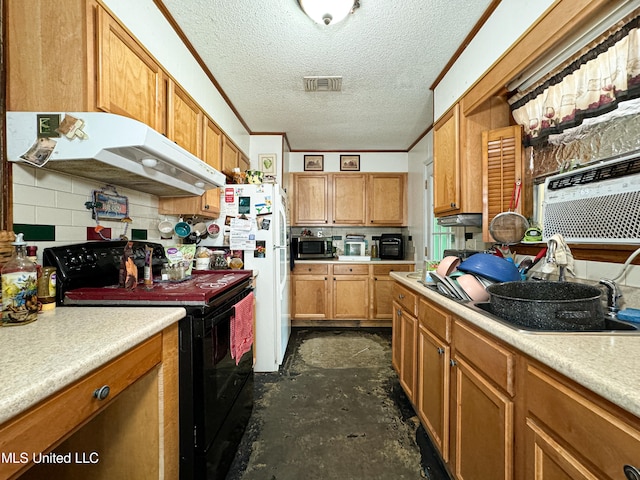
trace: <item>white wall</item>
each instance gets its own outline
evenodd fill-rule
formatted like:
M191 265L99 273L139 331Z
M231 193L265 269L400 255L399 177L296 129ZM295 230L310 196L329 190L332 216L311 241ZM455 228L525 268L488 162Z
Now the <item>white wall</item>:
M255 135L251 137L250 158L251 169L255 169L260 170L259 165L259 155L264 154L276 154L276 180L278 184L283 185L283 168L285 159L283 159L283 142L284 140L282 135Z
M501 2L485 24L436 88L434 94L434 119L436 120L452 106L476 80L482 76L488 69L534 22L552 4L554 0L509 0Z
M365 172L408 172L408 154L403 152L350 152L344 154L353 155L360 155L360 171ZM288 166L291 173L304 171L304 155L324 155L324 172L340 172L340 157L341 153L313 152L291 152L289 156L289 162Z
M196 101L240 148L247 154L250 150L250 141L249 134L179 38L152 0L104 0L104 3L158 61L162 66Z
M415 248L415 257L417 268L422 268L422 263L425 257L424 252L428 242L426 236L426 224L433 215L426 210L426 196L430 193L425 189L426 175L426 165L433 162L433 133L431 130L409 153L409 173L408 192L409 214L409 234L412 236Z

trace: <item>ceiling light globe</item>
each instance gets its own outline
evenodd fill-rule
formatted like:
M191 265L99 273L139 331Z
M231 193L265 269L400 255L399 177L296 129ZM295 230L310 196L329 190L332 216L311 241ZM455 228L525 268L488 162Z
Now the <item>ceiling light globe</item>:
M354 5L354 0L298 0L303 11L313 20L319 24L332 25L341 21L348 16L353 9Z

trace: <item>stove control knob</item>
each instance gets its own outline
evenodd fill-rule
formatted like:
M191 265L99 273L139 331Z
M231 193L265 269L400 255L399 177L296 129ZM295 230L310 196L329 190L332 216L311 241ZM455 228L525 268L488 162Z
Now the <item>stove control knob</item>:
M110 388L107 384L95 390L93 395L95 399L102 400L100 401L105 400L108 396L110 392Z

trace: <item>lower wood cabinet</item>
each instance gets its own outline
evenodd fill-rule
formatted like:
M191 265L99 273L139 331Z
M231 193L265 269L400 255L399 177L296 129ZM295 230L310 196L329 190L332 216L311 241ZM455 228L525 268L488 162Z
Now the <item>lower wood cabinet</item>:
M40 453L45 454L53 449L53 453L73 455L72 461L54 464L44 463L37 464L23 463L19 457L16 462L0 462L0 478L11 478L22 473L21 479L87 478L88 468L92 478L178 478L178 342L177 323L163 331L28 410L22 414L0 426L0 443L18 455L24 451L31 460ZM106 384L111 389L104 399L96 398L95 392Z
M291 275L291 315L293 324L298 326L313 325L318 321L335 326L389 326L392 315L393 282L389 274L393 271L413 271L414 264L402 264L334 263L313 263L297 263Z
M611 480L640 479L640 419L520 352L400 283L395 281L392 344L392 363L402 386L452 476L458 480ZM412 312L412 305L417 305L417 321ZM630 472L626 478L625 468Z

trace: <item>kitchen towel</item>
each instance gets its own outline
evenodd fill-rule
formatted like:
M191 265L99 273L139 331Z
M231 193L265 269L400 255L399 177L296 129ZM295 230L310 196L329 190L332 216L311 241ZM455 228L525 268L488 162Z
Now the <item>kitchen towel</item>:
M238 365L242 356L251 349L253 341L253 314L254 294L252 292L234 305L234 314L231 320L230 337L231 355Z
M556 242L556 244L553 262L545 262L541 268L541 272L546 274L555 273L557 265L565 267L567 272L568 272L573 276L575 276L574 267L574 259L569 247L561 234L555 234L549 239L548 243L552 240Z

